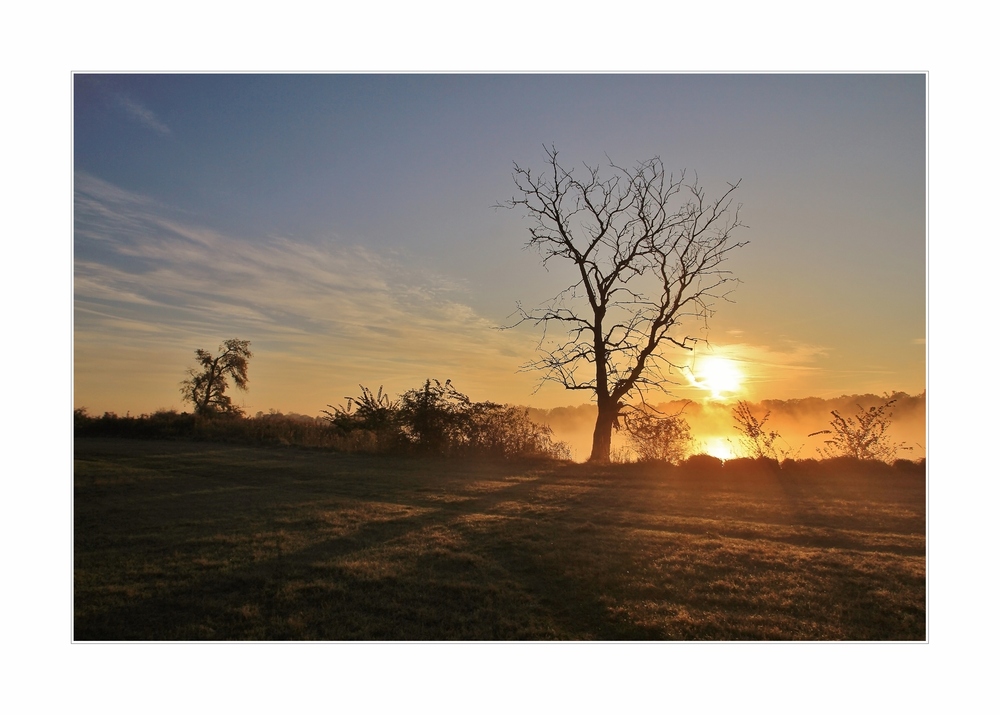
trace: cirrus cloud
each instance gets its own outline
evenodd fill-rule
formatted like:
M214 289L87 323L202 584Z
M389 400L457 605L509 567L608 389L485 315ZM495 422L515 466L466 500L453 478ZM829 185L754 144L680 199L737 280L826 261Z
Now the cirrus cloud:
M176 383L196 346L211 350L224 339L235 336L251 340L256 354L252 401L259 406L314 412L360 382L384 382L397 391L414 387L425 377L451 378L464 390L492 397L511 381L531 344L530 337L497 332L491 322L462 301L462 282L415 268L406 255L378 252L332 240L314 245L280 237L250 240L206 228L164 205L83 173L75 174L74 312L75 364L78 401L98 405L102 395L158 380L156 405L148 407L150 396L137 411L176 402Z

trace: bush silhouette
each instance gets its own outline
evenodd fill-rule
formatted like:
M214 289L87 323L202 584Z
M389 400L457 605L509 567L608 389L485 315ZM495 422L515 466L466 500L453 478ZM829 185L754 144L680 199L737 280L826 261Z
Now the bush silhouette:
M888 434L892 413L889 409L897 400L885 394L883 404L873 406L866 410L859 405L854 416L845 417L837 410L832 411L831 429L811 433L809 436L824 434L832 435L818 451L825 457L851 457L861 460L877 460L891 464L895 459L897 451L902 445L893 442Z
M702 474L707 476L712 475L721 474L723 467L723 461L716 457L706 454L696 454L688 457L681 465L686 472Z
M629 442L639 462L659 462L677 464L687 456L691 448L692 441L690 426L680 414L660 416L644 410L631 410L624 415L625 430L628 435Z
M551 428L529 420L527 409L490 402L474 402L454 387L450 380L426 379L422 387L409 390L393 401L380 388L377 393L363 386L361 396L347 399L347 406L324 410L325 420L343 436L345 451L393 452L440 456L481 456L505 458L570 458L566 444L553 442Z

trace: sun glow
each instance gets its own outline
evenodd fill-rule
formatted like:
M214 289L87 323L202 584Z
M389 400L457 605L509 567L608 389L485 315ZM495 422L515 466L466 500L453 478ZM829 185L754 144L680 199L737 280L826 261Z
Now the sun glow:
M722 399L741 391L744 379L744 374L738 362L728 358L717 356L709 356L697 360L692 371L692 384L711 393L712 399Z
M723 461L729 460L737 457L730 441L722 437L714 437L706 440L704 448L704 453L717 458Z

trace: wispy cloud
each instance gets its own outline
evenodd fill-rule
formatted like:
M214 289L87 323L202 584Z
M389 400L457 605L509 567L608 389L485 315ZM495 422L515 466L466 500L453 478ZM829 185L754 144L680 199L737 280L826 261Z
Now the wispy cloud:
M131 118L137 121L148 128L161 134L167 136L171 134L170 128L157 118L157 116L149 109L138 102L122 94L117 94L116 98L119 104Z
M282 376L282 389L316 393L318 383L335 380L349 387L360 381L399 381L400 390L427 376L455 379L464 389L496 389L490 382L510 379L532 343L530 337L501 333L463 301L456 282L417 269L403 256L378 254L362 246L337 244L312 245L281 238L253 241L227 235L190 222L164 206L80 172L76 175L75 324L78 373L101 369L109 354L133 355L132 373L145 372L154 364L171 391L194 347L213 349L220 340L235 336L251 340L267 362L279 373L279 364L295 364L298 374ZM118 379L130 379L119 361ZM289 405L275 397L267 406ZM314 395L308 396L319 408L325 403ZM327 400L340 398L340 387Z
M710 357L721 357L736 362L743 377L740 396L746 399L784 399L810 397L832 398L843 395L867 392L877 394L896 388L898 371L890 366L873 361L845 367L842 361L843 352L835 347L810 344L788 338L783 338L770 344L740 342L697 347L687 364L696 371L698 360ZM687 394L681 388L676 394L697 399L705 396L704 391Z
M824 370L823 363L829 352L829 348L789 340L777 345L765 345L743 342L699 348L694 351L689 364L692 368L697 369L698 360L710 357L725 358L738 364L743 377L743 388L752 395L765 396L774 393L775 389L795 391L799 386L815 380L817 374Z

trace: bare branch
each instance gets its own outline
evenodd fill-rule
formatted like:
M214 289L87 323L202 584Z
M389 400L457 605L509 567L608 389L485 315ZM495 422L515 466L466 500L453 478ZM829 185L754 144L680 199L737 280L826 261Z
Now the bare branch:
M694 319L703 324L713 313L715 300L726 300L738 281L722 265L732 251L747 244L733 240L732 234L743 226L732 198L740 183L731 184L715 201L708 201L696 178L668 174L658 156L627 169L610 161L605 169L584 164L584 171L564 167L555 148L547 146L545 171L539 176L515 163L513 176L517 194L504 206L524 210L531 223L527 245L539 251L543 265L556 258L573 264L580 278L542 307L527 312L519 305L516 325L527 322L543 328L539 358L521 369L541 371L543 381L555 381L568 389L593 391L599 408L593 459L605 458L610 445L610 430L598 446L599 435L617 419L630 395L670 385L673 365L662 353L666 345L688 350L700 339L684 331L684 322ZM547 339L549 325L563 327L565 339L552 346Z

